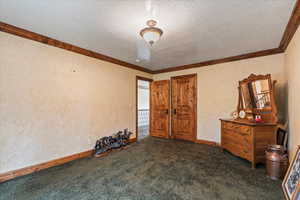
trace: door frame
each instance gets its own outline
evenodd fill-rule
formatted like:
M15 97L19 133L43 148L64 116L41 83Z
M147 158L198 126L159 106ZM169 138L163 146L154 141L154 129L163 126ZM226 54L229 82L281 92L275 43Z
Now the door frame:
M150 131L151 125L150 120L151 112L150 114L151 110L151 92L150 85L153 80L153 79L148 78L140 76L136 76L136 87L135 85L136 89L136 137L135 139L137 142L138 138L138 81L140 80L149 82L149 134L150 136Z
M194 118L195 120L195 127L193 133L194 133L194 137L193 138L195 143L197 140L197 122L198 122L197 118L198 112L197 108L198 100L198 80L197 73L193 73L193 74L182 75L176 76L172 76L171 79L170 84L171 92L170 90L171 96L170 100L171 102L171 120L170 124L171 128L171 138L174 139L173 130L174 126L173 125L173 97L172 99L173 93L173 89L172 80L180 78L189 77L195 77L195 110L196 110Z

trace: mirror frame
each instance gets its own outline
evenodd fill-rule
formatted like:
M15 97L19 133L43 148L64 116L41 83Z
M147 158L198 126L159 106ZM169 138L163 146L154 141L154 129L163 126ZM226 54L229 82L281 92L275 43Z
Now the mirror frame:
M259 115L261 116L264 123L277 123L278 121L277 112L277 108L275 100L275 90L274 92L276 81L272 82L271 75L272 74L263 75L259 75L251 74L250 76L240 81L239 80L239 85L238 89L239 95L237 110L238 114L241 110L244 110L249 118L244 120L250 121L254 121L255 115ZM243 93L241 85L244 84L248 84L259 80L268 80L269 87L270 93L270 107L266 108L246 108L244 107L243 98Z

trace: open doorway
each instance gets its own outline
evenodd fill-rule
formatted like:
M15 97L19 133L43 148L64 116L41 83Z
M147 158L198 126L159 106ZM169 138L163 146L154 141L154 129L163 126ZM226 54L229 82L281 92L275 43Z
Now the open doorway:
M137 96L136 94L137 100L137 107L136 114L137 112L136 122L137 140L140 140L145 138L149 136L150 126L150 84L152 80L153 79L149 79L142 77L137 77L136 82L136 88Z

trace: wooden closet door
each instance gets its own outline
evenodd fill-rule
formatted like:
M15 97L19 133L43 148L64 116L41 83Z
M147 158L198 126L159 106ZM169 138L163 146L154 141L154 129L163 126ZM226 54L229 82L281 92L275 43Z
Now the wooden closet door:
M197 77L196 73L191 75L187 75L175 77L171 77L172 93L172 137L176 139L180 139L192 141L196 141L196 136L197 130L196 132L197 114Z
M170 119L169 115L170 101L170 81L168 80L163 80L161 81L157 81L151 82L151 99L150 124L150 135L152 136L165 138L169 138L169 129Z

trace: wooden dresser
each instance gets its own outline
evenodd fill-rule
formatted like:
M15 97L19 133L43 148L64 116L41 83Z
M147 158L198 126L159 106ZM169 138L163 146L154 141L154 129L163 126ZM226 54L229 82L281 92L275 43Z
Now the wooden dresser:
M270 144L276 144L276 124L270 123L256 123L245 121L234 120L228 119L221 119L221 145L222 149L226 149L233 154L240 157L252 162L252 168L255 168L257 163L265 163L265 151L269 143Z

